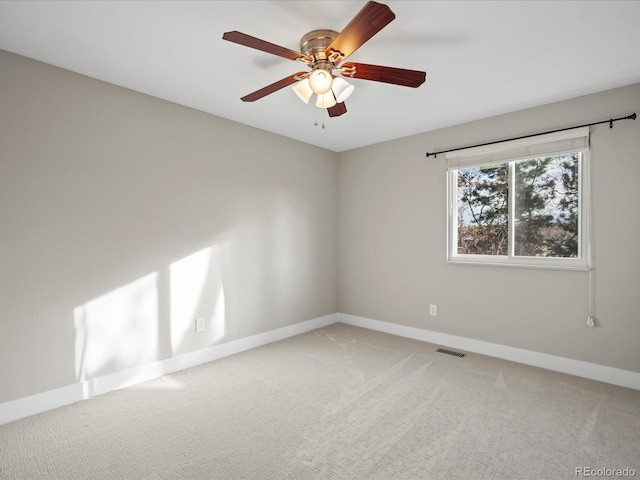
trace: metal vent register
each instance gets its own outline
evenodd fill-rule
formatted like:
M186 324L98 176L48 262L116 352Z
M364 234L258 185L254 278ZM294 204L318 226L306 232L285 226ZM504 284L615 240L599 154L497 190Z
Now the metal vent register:
M449 355L458 357L462 358L466 356L466 354L464 353L454 351L446 349L440 348L439 347L436 351L436 352L443 353Z

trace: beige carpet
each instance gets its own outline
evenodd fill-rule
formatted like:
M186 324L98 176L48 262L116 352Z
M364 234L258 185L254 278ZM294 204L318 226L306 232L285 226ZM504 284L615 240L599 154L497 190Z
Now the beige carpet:
M334 325L162 378L0 427L0 479L139 479L537 479L576 478L576 468L633 468L640 479L640 392L477 355L458 358L436 353L434 345L340 324Z

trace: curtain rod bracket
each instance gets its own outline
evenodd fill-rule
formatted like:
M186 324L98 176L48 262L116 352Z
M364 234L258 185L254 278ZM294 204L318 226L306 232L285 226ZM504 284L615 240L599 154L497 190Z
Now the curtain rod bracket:
M438 154L484 146L515 140L518 140L553 133L596 125L600 124L609 123L609 127L613 129L613 122L624 120L636 120L637 116L635 112L625 117L621 117L577 126L564 128L540 133L522 136L508 139L490 142L464 147L446 150L438 152L427 152L426 155L427 158L431 156L436 157Z

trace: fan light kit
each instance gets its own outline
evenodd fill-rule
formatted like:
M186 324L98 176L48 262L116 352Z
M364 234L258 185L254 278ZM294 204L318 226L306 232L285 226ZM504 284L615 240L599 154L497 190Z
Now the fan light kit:
M288 49L237 31L225 32L222 39L302 63L311 68L311 72L298 72L241 98L244 102L253 102L290 85L297 96L307 105L316 94L315 106L327 110L330 117L339 116L347 112L345 101L356 88L342 77L346 77L380 82L416 88L425 82L426 72L351 62L343 63L345 59L394 19L395 15L388 6L370 0L341 32L330 30L314 30L303 36L300 42L300 52Z
M320 68L315 68L307 78L310 87L313 92L319 95L327 93L331 88L333 80L331 73L325 70Z

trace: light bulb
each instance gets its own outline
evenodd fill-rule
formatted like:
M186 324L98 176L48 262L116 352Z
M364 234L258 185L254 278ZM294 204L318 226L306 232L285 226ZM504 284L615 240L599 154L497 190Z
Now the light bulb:
M319 95L327 93L331 88L333 82L333 78L330 72L321 68L317 68L311 72L308 78L310 87L313 92Z
M311 97L314 93L309 85L309 79L305 78L295 84L292 88L296 94L303 102L308 104Z
M319 94L315 105L319 108L330 108L336 105L337 103L332 91L328 91L328 92L323 94Z

